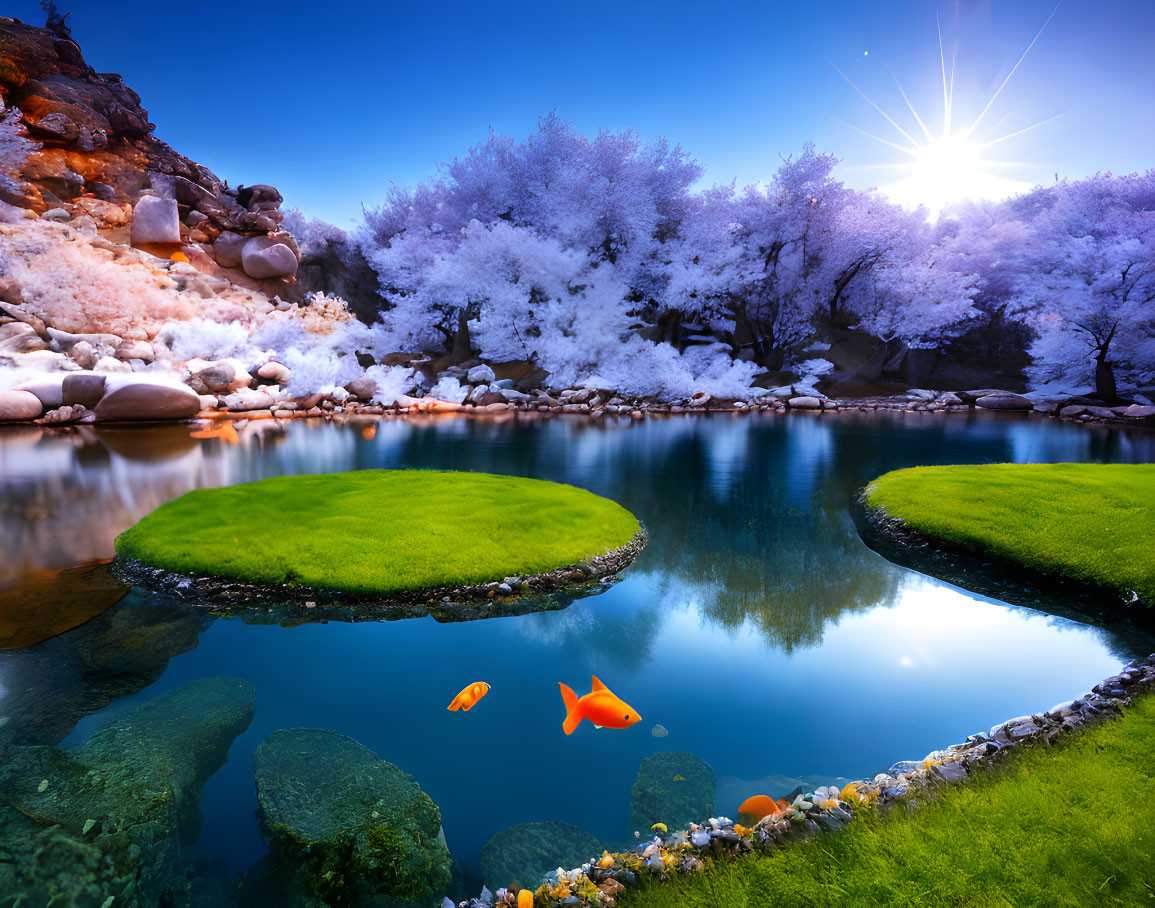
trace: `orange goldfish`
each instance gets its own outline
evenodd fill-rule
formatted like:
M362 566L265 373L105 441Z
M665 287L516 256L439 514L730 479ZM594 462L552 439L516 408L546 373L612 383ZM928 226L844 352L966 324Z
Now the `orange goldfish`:
M532 891L528 889L523 889L518 892L517 904L518 908L532 908L534 900L534 897Z
M592 676L591 692L579 698L573 690L563 683L559 683L567 714L563 724L563 730L566 735L571 735L583 719L588 719L598 728L624 729L641 721L641 716L631 707L611 692L596 676Z
M452 700L447 709L451 711L468 711L489 692L490 686L484 682L473 682L465 688Z
M757 817L759 819L782 812L789 805L782 799L776 800L764 795L756 795L749 798L741 804L738 810L739 814L744 814Z

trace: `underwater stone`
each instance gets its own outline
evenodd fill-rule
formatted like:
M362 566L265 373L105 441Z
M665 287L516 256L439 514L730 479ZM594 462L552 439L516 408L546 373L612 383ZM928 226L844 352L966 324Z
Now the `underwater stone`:
M632 835L633 830L649 829L656 822L665 823L668 828L684 828L714 814L715 804L715 781L712 767L693 754L678 752L665 752L651 755L641 761L635 783L631 789L631 807L627 835Z
M559 822L535 822L521 824L499 831L484 846L481 858L482 879L488 886L509 886L515 884L520 887L536 889L544 876L557 867L572 868L580 866L594 855L601 854L605 847L596 837L577 826Z
M443 896L451 880L451 860L441 827L440 809L411 776L349 737L321 729L283 729L266 736L255 755L259 826L278 869L265 883L294 893L295 904L433 905Z
M241 679L209 678L190 682L127 712L98 729L84 745L70 752L53 747L8 746L0 763L0 786L9 800L0 803L0 891L11 891L5 873L14 873L30 904L95 905L94 896L132 891L137 905L181 904L189 879L183 846L194 841L199 830L198 798L205 779L224 763L231 743L248 725L255 711L254 689ZM42 791L37 781L44 777L51 781Z

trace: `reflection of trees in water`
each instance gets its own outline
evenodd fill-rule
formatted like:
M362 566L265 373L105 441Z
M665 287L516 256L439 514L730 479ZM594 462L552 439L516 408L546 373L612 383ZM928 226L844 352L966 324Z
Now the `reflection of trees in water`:
M853 493L871 478L887 470L919 464L988 462L1002 460L1152 460L1155 449L1141 434L994 416L934 416L881 413L812 416L695 416L595 422L584 419L438 419L382 422L373 441L362 438L358 427L295 422L287 431L268 421L246 426L235 449L212 441L195 443L184 428L85 431L66 436L0 434L0 540L9 556L0 566L0 586L32 568L60 567L111 553L112 538L153 507L192 488L251 481L270 475L372 468L462 469L531 476L571 483L617 500L643 519L651 539L634 570L654 576L660 589L683 601L690 586L708 618L728 628L754 624L770 644L788 650L819 643L824 625L844 613L891 601L901 572L865 550L846 512ZM657 633L661 610L620 619L599 618L598 642L612 659L635 660Z
M562 612L530 615L521 618L516 626L519 633L528 639L543 646L581 655L590 664L603 664L629 671L637 671L649 661L661 625L660 612L655 605L640 607L626 615L607 615L600 611L596 597L574 604Z
M533 475L579 485L617 500L641 517L651 539L634 570L653 576L661 599L685 600L690 587L704 617L726 628L754 625L770 645L788 650L820 643L824 626L846 612L891 602L902 573L863 547L847 512L851 495L863 482L860 460L886 454L886 443L859 445L853 434L845 446L834 422L689 417L602 429L588 423L537 422L507 430L480 423L463 433L443 434L434 427L408 434L389 458L398 465L477 469ZM595 648L620 664L641 661L656 635L661 613L642 609L628 620L598 617L571 609L563 621L550 618L550 634L565 634L567 647Z

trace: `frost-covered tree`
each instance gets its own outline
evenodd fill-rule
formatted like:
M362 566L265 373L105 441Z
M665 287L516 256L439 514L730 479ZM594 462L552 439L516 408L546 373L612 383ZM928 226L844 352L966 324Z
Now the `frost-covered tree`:
M716 188L703 195L671 247L668 303L686 314L713 324L729 321L736 345L749 349L755 361L776 370L808 339L845 327L858 327L886 339L899 338L912 346L927 346L958 332L973 315L971 277L937 261L932 234L922 212L907 213L874 193L854 192L830 175L837 160L807 146L799 156L786 159L765 187L749 187L740 196L730 187Z
M1116 400L1118 378L1135 385L1155 381L1155 172L1123 177L1104 175L1042 189L1011 205L1026 218L1030 237L1022 253L1026 263L1015 285L1014 308L1038 333L1031 350L1035 362L1028 372L1035 383L1063 381L1094 385L1097 396L1108 401Z

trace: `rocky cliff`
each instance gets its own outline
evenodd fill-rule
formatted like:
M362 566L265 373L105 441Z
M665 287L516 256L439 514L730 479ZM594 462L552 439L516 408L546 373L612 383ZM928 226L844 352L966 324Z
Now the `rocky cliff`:
M277 280L283 286L261 287L285 298L300 297L293 280L301 257L297 242L282 228L281 194L270 185L231 187L206 168L173 150L156 136L140 98L118 74L98 73L84 61L80 48L72 40L13 19L0 17L0 96L9 111L8 127L25 129L27 138L37 143L24 160L5 160L8 172L0 175L0 201L44 215L91 218L102 232L127 227L133 246L170 246L195 264L206 259L255 281Z

